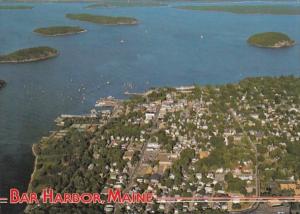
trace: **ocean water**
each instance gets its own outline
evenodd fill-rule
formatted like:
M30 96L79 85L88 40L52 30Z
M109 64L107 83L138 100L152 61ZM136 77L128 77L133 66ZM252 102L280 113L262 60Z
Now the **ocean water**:
M32 3L34 10L0 10L0 55L17 49L35 46L46 45L59 49L59 57L46 61L16 65L0 64L0 79L7 81L7 87L0 91L0 196L7 196L9 188L16 187L26 191L33 165L33 157L31 151L31 145L38 142L40 138L54 128L54 119L62 113L78 114L88 112L98 98L110 95L124 99L123 94L129 84L133 85L132 91L142 91L153 86L175 86L196 84L218 84L234 82L249 76L257 76L300 75L300 16L268 15L248 15L217 12L204 12L180 10L169 6L160 7L112 8L85 9L86 4L78 3L67 4L63 3ZM275 31L285 32L299 43L292 48L276 50L253 48L246 43L247 38L256 32ZM105 26L65 19L64 14L81 12L105 15L132 16L140 20L140 24L135 26ZM86 33L63 37L43 37L32 32L35 28L52 25L77 25L89 30ZM18 213L23 206L1 207L9 213Z

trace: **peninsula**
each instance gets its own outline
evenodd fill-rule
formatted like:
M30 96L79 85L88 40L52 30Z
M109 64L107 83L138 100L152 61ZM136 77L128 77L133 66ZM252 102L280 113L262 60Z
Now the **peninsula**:
M176 8L181 9L189 10L202 11L209 11L224 12L228 12L238 14L264 14L285 15L300 15L300 7L295 7L283 5L220 5L222 6L216 5L212 5L214 6L180 6Z
M51 187L58 193L93 192L102 194L104 200L111 188L122 189L122 193L133 192L143 193L149 190L157 197L152 205L130 204L130 212L125 212L126 205L118 204L93 204L89 205L79 204L36 204L28 205L25 213L77 213L132 213L134 209L141 213L165 213L165 209L177 214L185 204L182 198L219 196L237 201L237 197L249 197L251 202L253 196L264 193L268 196L300 195L300 156L299 120L300 114L300 78L291 76L286 77L268 77L246 78L238 83L215 86L198 86L171 88L155 88L147 92L124 101L111 98L99 99L100 106L112 106L108 109L93 109L90 114L80 115L62 115L56 119L57 129L48 136L42 138L40 143L33 145L33 152L36 160L28 191L39 193L45 188ZM224 211L215 213L227 213L227 211L247 209L251 203L243 203L233 206L224 202L216 202L195 206L187 206L187 213L206 213L216 205ZM171 200L177 200L178 208L161 202L164 197L175 197ZM288 187L293 186L293 191Z
M134 18L130 17L118 17L108 16L96 15L81 13L83 14L66 14L66 17L73 20L76 20L88 22L99 24L110 25L133 25L138 24L138 20Z
M4 88L6 86L6 82L5 81L0 79L0 89Z
M258 46L256 47L271 48L279 48L290 47L294 45L296 43L285 34L278 32L266 32L264 33L259 33L252 36L248 39L248 43L251 45Z
M4 55L0 55L0 63L22 63L33 62L37 61L44 60L55 57L58 55L58 51L56 49L49 47L45 46L41 46L39 47L27 48L18 50L14 52Z
M21 10L26 9L30 9L34 8L32 6L18 5L0 5L0 10Z
M77 26L51 26L53 27L38 28L33 31L35 32L42 35L47 36L61 36L74 34L83 33L81 32L86 32L86 30L81 28Z

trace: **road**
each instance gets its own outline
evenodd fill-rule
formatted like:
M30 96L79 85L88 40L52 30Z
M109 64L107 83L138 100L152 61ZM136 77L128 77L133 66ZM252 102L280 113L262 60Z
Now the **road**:
M138 172L143 163L146 149L147 148L147 144L150 143L150 140L146 141L148 142L144 142L141 150L140 159L138 163L136 164L134 168L131 172L129 176L129 180L127 186L126 184L126 188L121 192L126 193L130 191L130 190L133 186L135 182L137 172ZM161 106L159 106L159 107L156 111L155 117L153 118L150 136L157 131L158 113L160 109ZM115 206L114 213L119 213L120 208L120 204L116 202Z
M241 125L239 117L237 116L235 111L231 108L230 107L229 111L232 116L237 123L238 123L244 134L247 138L251 144L253 149L255 152L255 172L256 194L257 197L260 196L260 184L259 180L258 161L258 155L257 146L251 139L248 135L246 131L245 131L243 126Z

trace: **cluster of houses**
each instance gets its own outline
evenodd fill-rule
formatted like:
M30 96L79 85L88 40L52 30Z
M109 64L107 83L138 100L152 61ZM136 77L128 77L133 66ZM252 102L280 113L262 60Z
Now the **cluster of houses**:
M245 95L236 100L238 108L232 109L228 107L228 111L215 113L210 109L214 101L208 94L202 93L201 99L187 99L180 93L174 91L166 94L166 100L159 100L137 104L131 111L143 113L137 117L127 120L131 124L153 124L152 129L142 130L140 137L134 138L130 136L110 136L108 146L113 147L120 145L124 152L123 159L127 161L127 166L121 171L114 167L110 168L110 178L103 191L104 195L108 188L126 188L131 176L136 178L130 191L142 191L141 185L147 187L146 191L151 191L158 197L166 197L172 195L179 197L182 190L193 197L219 195L241 195L241 193L226 191L225 175L231 173L234 177L246 182L246 188L247 194L255 194L255 164L252 159L242 160L234 167L229 169L224 167L209 170L209 173L203 173L195 172L193 164L200 160L207 158L215 148L210 141L213 136L221 136L224 140L224 145L234 144L239 145L245 136L253 142L260 144L270 136L286 136L287 141L292 142L299 141L300 133L294 133L295 127L299 126L299 106L294 105L286 111L281 111L280 104L273 103L266 99L261 103L254 106L248 100L254 100ZM180 153L187 148L193 149L196 155L191 161L189 169L193 174L184 174L182 183L167 187L163 181L166 170L171 168L174 162L180 158ZM166 136L175 142L171 150L166 150L161 142L155 138L155 131L163 130ZM294 182L280 184L281 190L294 190L295 194L300 194L300 183ZM208 207L219 209L230 210L232 206L227 203L208 203L201 205L202 209ZM130 163L136 152L140 152L139 169L133 174L135 166ZM267 144L267 151L271 152L276 149L286 147L286 141L278 144ZM184 203L183 209L190 211L197 209L197 203ZM162 203L156 208L162 211L176 208ZM175 175L171 173L167 179L175 180ZM147 210L151 211L154 205L147 205ZM150 140L143 137L146 133L150 135ZM195 177L192 183L190 177ZM197 188L192 190L191 185ZM131 205L128 209L133 209Z
M210 121L201 116L210 115L209 108L210 102L204 102L202 99L189 101L185 99L176 99L176 93L171 93L166 95L166 100L160 101L156 101L149 103L145 103L135 106L134 111L139 111L144 113L143 118L138 118L139 123L143 123L156 122L156 128L165 131L166 135L176 142L171 151L166 151L162 146L163 142L159 142L156 140L150 140L146 141L139 139L130 143L123 147L125 151L123 159L128 161L128 170L130 171L133 167L130 162L133 156L136 151L141 151L143 146L145 146L141 159L141 163L137 172L137 178L132 190L138 191L140 184L147 185L147 191L150 191L158 195L158 189L161 196L167 196L174 192L179 192L179 190L184 189L195 197L202 195L227 194L224 189L219 190L215 190L214 186L220 183L224 185L225 179L225 175L230 172L236 177L249 183L246 191L253 192L253 183L254 179L253 170L253 163L250 161L241 163L234 170L221 168L213 171L207 174L195 173L196 179L193 184L187 184L191 175L185 175L182 184L175 185L171 188L163 185L161 181L166 170L171 168L174 161L179 158L181 151L187 148L192 148L197 155L192 161L193 164L199 159L207 158L213 148L210 145L209 140L211 136L207 132ZM204 148L199 146L199 142L189 133L187 133L186 124L191 123L198 129L202 131L202 137L207 138L207 142ZM234 137L236 141L240 140L242 135L233 129L227 129L224 133L225 140L230 136ZM215 208L228 209L227 203L211 204L209 205ZM118 142L126 142L126 137L123 136L111 137ZM185 208L190 211L195 209L193 203L186 203ZM192 190L186 187L190 185L197 186L196 190ZM163 210L166 208L164 204L160 204L159 209ZM196 112L195 116L191 116L190 110ZM205 183L203 178L204 176L210 181ZM179 118L176 115L177 112L182 112ZM175 179L174 175L170 174L170 179ZM180 194L175 194L175 196L180 197ZM130 121L133 123L136 121ZM226 140L223 142L226 144Z

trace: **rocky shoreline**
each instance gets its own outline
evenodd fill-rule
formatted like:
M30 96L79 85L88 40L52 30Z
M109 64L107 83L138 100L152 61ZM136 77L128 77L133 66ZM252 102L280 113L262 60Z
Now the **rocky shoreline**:
M271 46L267 46L256 44L250 44L253 46L261 48L271 48L273 49L286 48L294 46L297 43L294 41L283 41L279 42Z

